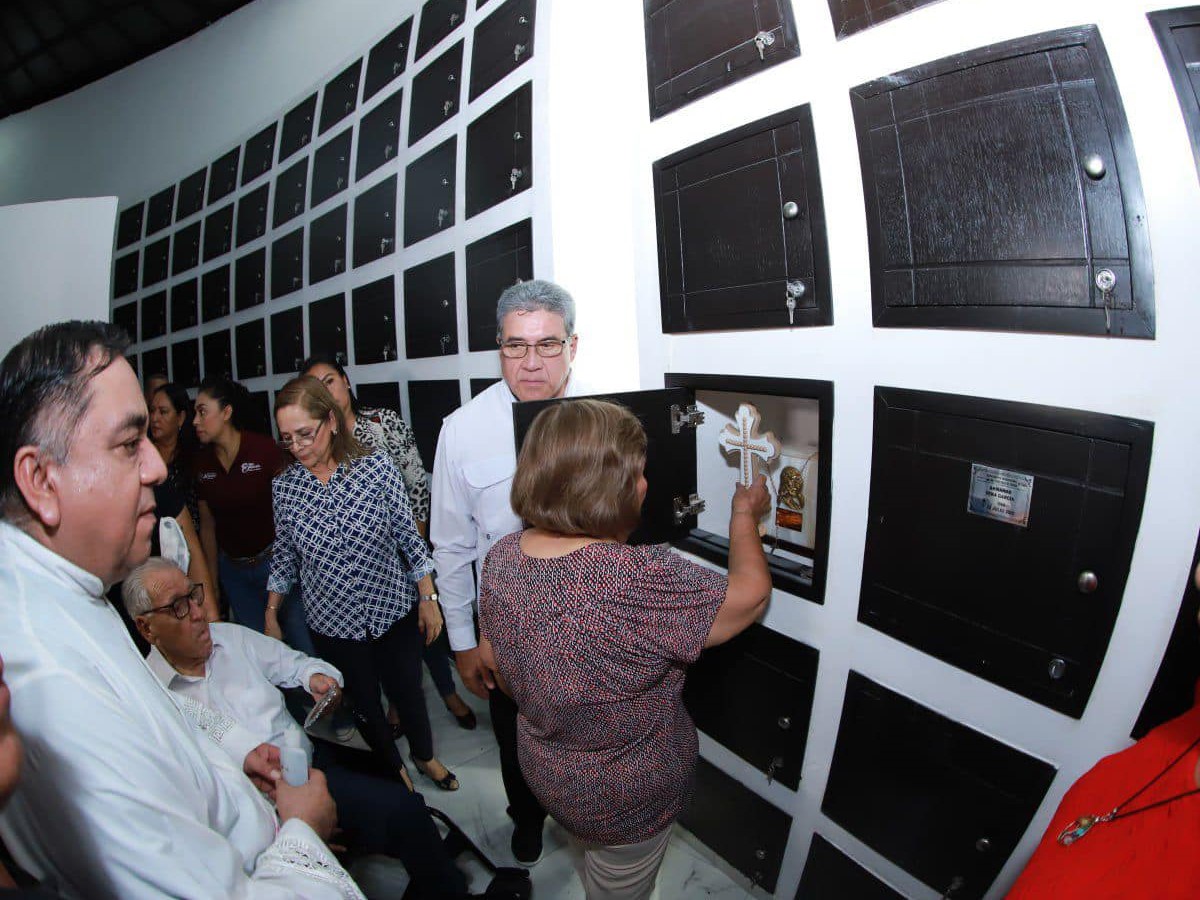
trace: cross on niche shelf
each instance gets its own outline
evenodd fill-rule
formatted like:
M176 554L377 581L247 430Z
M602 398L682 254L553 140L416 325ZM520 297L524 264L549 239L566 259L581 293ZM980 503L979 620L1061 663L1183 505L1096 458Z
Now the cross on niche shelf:
M726 425L719 434L718 441L724 452L739 454L739 481L747 487L752 483L760 468L765 471L770 462L777 458L781 451L781 444L772 432L758 433L761 421L760 413L751 403L741 403L735 415L734 422Z

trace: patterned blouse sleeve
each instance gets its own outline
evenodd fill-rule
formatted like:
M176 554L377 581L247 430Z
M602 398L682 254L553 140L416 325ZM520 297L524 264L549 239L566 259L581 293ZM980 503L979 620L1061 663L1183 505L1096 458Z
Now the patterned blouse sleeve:
M415 582L433 571L434 567L425 542L416 529L402 478L390 458L376 451L379 472L382 479L384 495L392 512L392 534L398 548L408 562L411 580Z
M684 663L693 663L703 649L716 616L725 598L728 583L726 576L690 562L664 545L649 545L633 549L634 571L626 614L638 626L635 631L649 651L668 659Z
M272 481L272 501L275 531L275 539L273 544L267 590L284 595L290 592L298 577L299 560L286 511L288 499L285 481L287 473L276 476Z
M403 479L407 491L413 519L428 523L430 515L430 495L429 478L420 456L412 429L395 410L379 409L371 411L374 415L378 415L383 434L383 448L393 460Z

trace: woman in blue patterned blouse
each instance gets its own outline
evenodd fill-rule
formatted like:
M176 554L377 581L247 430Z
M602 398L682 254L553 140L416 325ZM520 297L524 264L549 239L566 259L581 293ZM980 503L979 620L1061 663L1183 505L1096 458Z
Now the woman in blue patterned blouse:
M333 397L319 380L306 376L289 381L276 398L275 413L281 444L297 460L274 479L272 489L276 539L268 586L267 633L277 633L278 609L298 579L317 655L339 668L365 722L365 740L402 772L404 767L379 701L381 687L403 717L414 764L444 790L457 790L458 780L434 757L431 730L420 681L421 647L438 637L443 626L432 583L433 565L412 516L402 478L386 452L368 450L355 439Z
M317 378L325 385L342 413L356 440L368 448L383 450L390 456L403 477L415 523L422 536L426 536L430 510L429 478L419 453L411 427L392 409L359 406L344 368L332 354L318 353L304 361L299 373ZM473 729L477 725L475 714L457 692L445 640L426 645L422 656L447 709L464 729ZM388 709L388 718L398 732L403 728L397 709Z

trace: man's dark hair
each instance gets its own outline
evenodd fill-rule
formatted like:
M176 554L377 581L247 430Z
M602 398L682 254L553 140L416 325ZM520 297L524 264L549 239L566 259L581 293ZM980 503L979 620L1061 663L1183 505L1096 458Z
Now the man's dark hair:
M111 324L97 321L69 321L45 326L29 335L11 349L0 364L0 518L13 519L23 507L22 498L14 479L13 461L20 447L34 445L53 461L62 463L67 460L78 424L86 413L91 400L90 381L124 353L130 341L123 330Z

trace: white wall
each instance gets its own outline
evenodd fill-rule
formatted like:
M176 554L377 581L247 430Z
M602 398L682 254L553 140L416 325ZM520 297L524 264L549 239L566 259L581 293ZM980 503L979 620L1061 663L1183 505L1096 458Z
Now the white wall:
M0 304L4 314L0 318L0 358L20 339L44 324L67 319L105 320L109 317L113 229L118 205L115 197L102 197L93 199L35 203L0 207Z
M665 371L828 379L835 384L832 493L828 586L824 607L777 593L766 623L821 650L820 672L801 786L797 793L772 783L723 748L702 739L704 754L796 818L776 896L793 895L814 827L909 896L932 899L934 893L824 818L820 810L847 673L851 667L938 711L1056 764L1061 772L1028 834L989 896L1002 897L1067 786L1101 754L1125 745L1173 624L1200 523L1200 424L1188 388L1200 373L1192 337L1200 331L1193 262L1200 189L1175 94L1145 16L1155 0L944 0L842 41L835 41L826 0L792 0L803 55L652 122L648 119L641 4L539 0L537 38L535 188L519 201L519 216L534 214L536 271L565 283L580 299L581 373L623 387L659 387ZM865 212L848 88L881 75L1004 39L1083 23L1098 23L1125 103L1145 194L1154 270L1158 338L1152 341L872 327ZM901 645L857 621L870 475L873 388L878 384L1072 407L1154 421L1154 450L1141 528L1111 649L1083 720L1069 719ZM0 122L0 202L115 193L124 207L198 169L272 119L364 50L417 5L351 0L259 0L183 44L60 101ZM666 336L661 333L651 174L652 161L723 131L804 102L812 103L830 251L834 320L833 327ZM370 381L410 371L423 378L494 374L494 353L371 367ZM479 217L402 261L405 268L515 220L509 211ZM521 76L481 98L481 109L527 76Z

